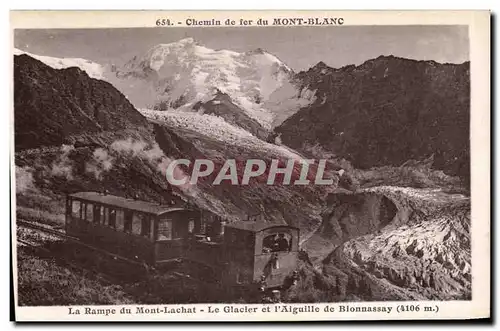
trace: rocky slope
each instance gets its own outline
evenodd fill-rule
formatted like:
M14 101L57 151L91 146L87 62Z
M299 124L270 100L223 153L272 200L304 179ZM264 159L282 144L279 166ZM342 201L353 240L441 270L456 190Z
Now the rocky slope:
M343 301L371 300L375 301L392 300L464 300L471 298L470 199L462 195L446 193L438 189L415 189L391 187L387 186L370 188L357 193L346 193L332 196L329 200L332 204L330 209L325 211L322 225L311 239L307 243L308 251L315 251L315 247L329 243L335 248L322 260L311 254L311 262L316 265L316 269L307 268L303 270L306 282L313 280L313 286L324 300ZM323 253L330 251L326 248ZM291 296L298 295L290 292Z
M301 81L303 87L316 91L314 104L304 107L274 130L281 135L282 142L291 147L305 152L309 146L319 146L325 150L350 161L357 168L366 168L385 165L400 165L410 159L421 160L434 154L434 167L452 175L461 175L464 179L469 177L469 128L470 92L469 63L457 64L442 64L431 61L418 61L388 56L381 56L357 66L352 65L338 69L330 68L321 62L307 71L297 74L296 79Z
M108 191L113 194L131 197L136 195L143 199L166 203L183 204L183 200L166 182L160 166L167 159L154 141L153 126L130 103L126 98L109 83L89 77L87 73L77 68L54 69L27 55L19 55L14 58L14 95L16 186L18 209L29 214L49 213L58 220L64 204L63 194L81 190Z
M13 50L14 55L21 55L25 54L32 58L36 59L55 69L63 69L72 67L76 67L87 73L91 78L100 79L104 79L105 74L109 69L105 66L89 60L81 58L59 58L34 54L18 49Z
M60 145L66 142L68 137L83 134L91 135L108 131L112 132L127 129L139 129L147 127L147 121L132 105L125 97L110 84L104 81L90 78L87 73L76 67L56 70L25 54L14 57L14 102L15 142L16 150L51 145Z
M277 185L269 186L263 180L266 174L245 186L224 184L216 186L210 184L216 175L200 180L197 185L170 186L165 179L166 168L172 159L180 158L213 160L219 169L227 159L236 159L240 181L246 159L279 160L283 163L290 159L301 160L301 156L290 149L265 142L240 127L232 125L217 116L187 112L168 112L142 110L149 120L138 112L123 95L106 82L90 78L86 73L77 68L71 68L56 70L26 55L15 57L16 66L15 73L16 158L19 200L28 208L35 208L41 195L50 196L57 200L62 198L53 195L80 190L109 190L112 194L133 196L137 194L140 199L183 204L183 200L231 219L245 219L251 215L260 214L264 219L288 222L303 227L305 234L320 223L319 213L321 205L328 192L336 186L326 187ZM337 184L338 175L328 169L324 177L332 177ZM298 176L298 163L293 179ZM207 111L218 111L215 106ZM277 175L277 184L283 178ZM188 175L191 169L184 169ZM313 175L315 166L310 168Z
M256 136L258 139L266 140L270 132L264 128L261 124L247 115L245 111L240 108L233 103L229 95L221 92L217 91L214 98L207 102L203 103L200 101L193 106L193 110L197 111L200 114L206 114L221 117L228 123L234 126L240 127Z
M302 245L311 255L301 270L302 282L291 292L303 289L307 295L300 300L330 301L363 300L470 299L470 199L463 196L448 193L438 188L415 189L386 186L363 187L354 192L336 187L342 184L336 167L329 163L325 176L335 180L332 186L307 185L303 186L280 185L282 177L278 176L277 185L266 185L267 172L250 181L249 185L211 185L215 175L200 179L197 185L170 186L165 179L165 169L172 159L208 159L215 162L217 172L227 159L235 159L240 180L245 161L249 159L277 160L304 159L303 154L286 146L269 143L259 137L263 128L225 94L219 93L210 101L198 104L198 109L186 112L174 111L136 110L124 95L107 82L94 79L78 68L54 69L27 55L15 56L14 80L16 189L17 214L21 217L47 217L57 221L64 220L64 193L82 190L108 190L113 194L178 205L190 203L225 217L230 221L258 214L264 219L289 223L301 228ZM288 293L292 301L301 295ZM297 177L299 168L295 168L293 179ZM320 102L328 102L318 95ZM399 170L393 177L401 176ZM312 178L316 169L313 165Z
M224 216L230 220L246 219L251 215L260 215L264 220L288 223L300 227L304 237L321 223L320 213L326 197L337 186L339 175L336 171L327 167L325 178L332 178L334 182L332 186L311 185L283 185L283 176L278 174L274 185L266 185L269 165L273 159L280 160L282 168L289 159L299 161L303 157L292 150L263 141L243 129L233 126L214 116L189 113L144 111L144 115L155 122L156 140L162 149L169 152L169 156L176 159L207 159L215 162L215 170L213 175L200 179L196 187L186 189L199 206ZM247 159L263 159L267 165L267 171L259 177L250 180L249 185L233 185L228 181L224 181L219 185L211 185L215 177L227 159L235 159L239 183L241 184L242 175ZM301 168L297 161L292 177L292 181L298 178ZM317 167L311 165L309 178L314 178Z

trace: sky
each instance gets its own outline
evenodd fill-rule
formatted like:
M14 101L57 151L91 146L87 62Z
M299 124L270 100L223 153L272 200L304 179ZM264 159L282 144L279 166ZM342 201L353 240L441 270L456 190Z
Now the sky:
M419 60L433 60L439 62L461 63L469 60L469 40L467 26L425 26L375 26L309 27L252 27L224 28L220 27L204 28L152 28L86 29L14 30L14 47L39 55L59 57L76 57L88 59L101 64L113 63L119 65L123 64L136 55L140 56L157 44L174 42L187 37L191 37L204 46L214 49L227 49L240 52L261 48L275 55L296 71L305 70L321 61L332 67L338 68L350 64L358 65L370 59L383 55L391 55Z

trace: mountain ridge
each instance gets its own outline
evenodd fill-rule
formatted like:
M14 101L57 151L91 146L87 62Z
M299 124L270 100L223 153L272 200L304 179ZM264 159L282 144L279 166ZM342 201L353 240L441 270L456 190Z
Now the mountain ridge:
M73 135L104 132L109 131L144 128L148 126L147 121L120 92L115 89L110 83L92 78L84 71L77 67L54 69L40 61L25 54L14 55L14 98L15 110L14 114L15 142L16 150L37 147L43 145L60 145Z
M423 159L435 154L435 167L453 175L459 175L465 178L469 176L469 120L470 98L469 61L462 64L440 64L434 61L411 60L392 56L379 56L378 58L369 60L358 66L351 65L335 69L320 63L306 71L299 72L296 76L301 85L316 91L316 101L310 105L303 107L275 129L275 134L280 134L283 143L293 148L304 151L308 146L319 146L325 150L350 161L357 168L367 168L385 165L393 165L398 166L410 159Z
M205 102L211 99L217 90L230 95L233 102L255 120L264 126L269 125L273 116L262 107L261 103L268 99L270 95L293 75L293 71L285 64L273 55L262 50L240 53L228 50L213 50L197 43L191 38L186 38L179 41L167 44L160 44L151 48L141 55L135 56L125 64L122 68L118 68L116 74L122 81L116 83L122 86L131 78L138 81L142 89L148 91L144 96L144 91L139 95L126 92L137 107L142 108L153 108L159 103L167 103L171 108L190 107L197 102Z
M293 302L326 302L313 296L318 293L330 301L377 300L470 299L470 198L449 194L440 189L389 187L338 189L345 177L333 161L328 163L325 177L333 179L333 185L269 185L255 177L248 185L211 185L211 177L202 178L196 185L173 187L168 184L164 175L170 161L177 158L213 160L217 168L227 159L236 159L239 172L247 159L301 160L307 157L286 145L268 143L251 130L260 129L242 109L231 109L232 100L228 94L218 93L192 111L162 111L147 109L136 110L124 94L108 82L92 78L79 68L54 69L27 55L14 57L14 110L15 114L16 212L19 218L29 217L34 210L36 221L48 211L52 223L64 224L65 193L86 190L103 191L122 196L137 196L142 200L184 206L189 203L219 215L230 221L245 219L259 213L267 220L295 225L301 229L301 247L310 251L314 262L301 269L299 284L290 292L303 290L304 297ZM357 68L353 66L335 76L320 65L315 72L296 82L304 84L300 91L315 91L309 106L302 107L291 119L301 119L304 111L315 119L331 114L336 101L351 101L351 94L362 97L365 91L356 89L357 78L367 85L369 94L374 86L386 86L379 81L395 73L383 67L362 71L349 76ZM310 134L315 135L314 129L324 130L324 123L305 118L306 123L313 124ZM351 114L347 108L346 130L359 113ZM448 80L438 75L433 84L447 86ZM401 185L400 172L396 172L394 186ZM401 92L397 88L384 93L396 96ZM293 178L299 175L298 169L294 169ZM291 139L285 135L279 139Z

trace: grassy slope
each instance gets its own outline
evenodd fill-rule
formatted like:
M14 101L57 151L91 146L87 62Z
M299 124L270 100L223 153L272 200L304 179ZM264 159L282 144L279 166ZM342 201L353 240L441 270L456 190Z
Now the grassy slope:
M60 265L49 259L44 259L32 255L22 247L18 247L18 295L19 305L24 306L47 306L56 305L123 304L129 304L133 303L133 299L128 295L120 290L119 286L103 284L99 281L88 278L79 272Z

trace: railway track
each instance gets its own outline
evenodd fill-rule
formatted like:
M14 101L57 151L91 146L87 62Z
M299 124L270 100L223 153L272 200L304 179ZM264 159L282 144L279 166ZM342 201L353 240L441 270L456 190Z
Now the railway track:
M91 250L97 253L102 254L111 258L114 260L122 261L139 267L144 269L145 272L149 273L152 269L143 262L135 261L94 246L88 244L83 242L78 238L68 235L62 231L60 231L34 224L33 223L21 220L18 220L16 225L26 228L34 230L39 231L52 235L56 236L67 241L74 243ZM183 272L173 272L172 274L178 277L198 282L204 282L196 278ZM20 242L19 238L17 242Z
M108 276L104 274L93 271L83 267L77 264L55 255L48 249L39 246L33 243L21 239L17 239L17 242L29 247L33 250L39 252L43 253L45 255L50 256L58 261L65 266L78 271L85 275L91 274L92 278L94 278L100 281L110 285L119 283L119 281Z
M110 284L125 285L123 280L100 271L94 266L90 266L75 262L79 259L66 255L73 252L57 252L43 246L48 242L52 240L47 240L42 244L39 238L34 238L33 234L43 233L60 239L64 242L74 244L90 252L100 254L96 257L101 258L104 256L114 261L127 263L142 268L147 272L148 271L142 263L128 259L104 250L82 242L76 237L70 236L61 231L24 221L18 219L17 223L18 227L28 229L31 233L24 233L25 236L30 237L30 241L17 237L17 242L29 247L34 250L51 257L66 265L83 273L92 274L93 277ZM86 259L89 260L99 260L97 259Z
M141 267L145 267L145 264L141 262L132 260L110 252L91 245L87 244L83 242L78 238L68 235L62 231L60 231L38 225L25 221L21 220L17 220L17 226L39 231L43 232L48 234L57 236L69 242L75 243L81 246L94 251L111 257L116 260L121 260Z

